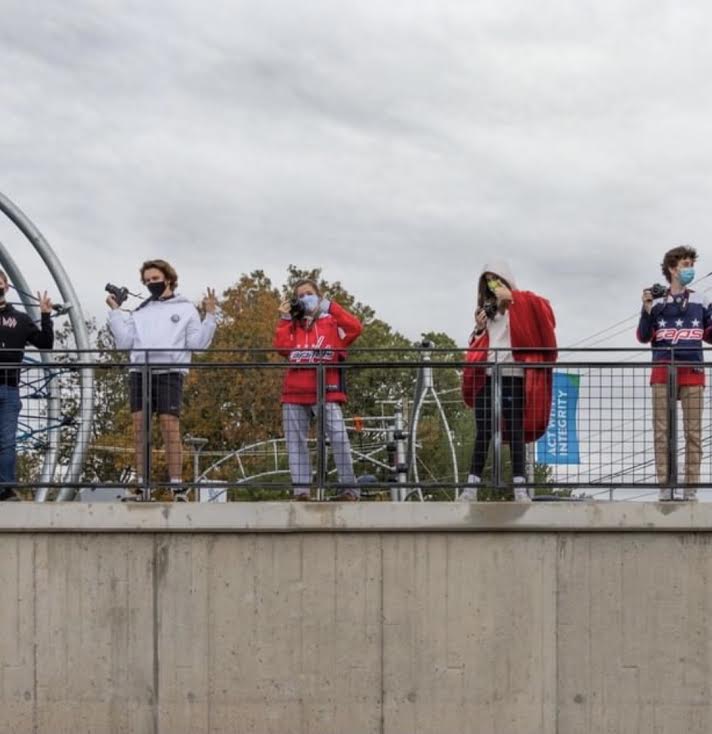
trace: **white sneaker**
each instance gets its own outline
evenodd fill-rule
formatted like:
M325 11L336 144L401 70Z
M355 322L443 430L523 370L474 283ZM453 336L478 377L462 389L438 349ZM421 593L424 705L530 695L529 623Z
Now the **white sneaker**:
M530 502L532 501L525 486L526 478L522 476L513 476L514 502Z
M694 488L690 488L683 491L683 500L691 502L697 502L697 490Z
M476 502L478 498L478 486L468 486L459 493L458 501L463 502Z
M478 489L482 479L478 476L473 474L468 474L466 486L459 495L458 501L467 502L476 502L478 499Z
M659 502L668 501L672 501L674 497L673 494L673 490L669 488L661 488L659 491L658 500Z
M514 485L514 502L532 502L526 487L518 486Z

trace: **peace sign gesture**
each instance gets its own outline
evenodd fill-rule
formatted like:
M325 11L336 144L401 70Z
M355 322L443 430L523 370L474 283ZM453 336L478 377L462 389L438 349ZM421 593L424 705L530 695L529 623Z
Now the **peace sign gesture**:
M207 295L203 299L202 304L204 309L206 313L215 314L217 307L217 300L215 290L208 287L207 290Z
M40 311L44 314L51 313L52 309L52 304L51 300L48 296L47 291L44 291L44 293L37 292L37 299L39 303Z

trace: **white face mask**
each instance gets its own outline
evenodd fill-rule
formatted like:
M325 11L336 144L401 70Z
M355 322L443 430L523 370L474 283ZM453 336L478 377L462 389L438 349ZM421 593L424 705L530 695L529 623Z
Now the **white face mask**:
M300 302L302 303L305 309L306 313L311 314L315 312L318 306L320 300L318 296L314 294L308 294L299 297Z

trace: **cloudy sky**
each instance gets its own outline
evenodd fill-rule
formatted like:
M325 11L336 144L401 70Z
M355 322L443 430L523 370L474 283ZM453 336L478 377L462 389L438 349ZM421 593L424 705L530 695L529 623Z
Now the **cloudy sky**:
M206 284L226 288L244 272L261 267L279 284L289 263L323 267L327 280L339 279L382 318L413 339L426 330L446 331L463 344L471 327L475 281L482 264L493 257L507 257L522 286L549 296L557 312L561 345L569 345L638 312L641 287L658 279L661 254L676 243L693 243L700 251L699 273L712 271L712 166L711 8L707 2L614 1L396 0L327 1L273 0L116 2L109 0L41 4L4 0L0 32L0 131L1 191L21 206L47 236L71 276L87 314L103 318L103 286L107 280L138 288L136 267L146 257L164 257L177 264L184 294L197 300ZM36 288L47 285L47 275L28 246L2 221L0 235ZM605 343L634 345L632 324L624 333Z

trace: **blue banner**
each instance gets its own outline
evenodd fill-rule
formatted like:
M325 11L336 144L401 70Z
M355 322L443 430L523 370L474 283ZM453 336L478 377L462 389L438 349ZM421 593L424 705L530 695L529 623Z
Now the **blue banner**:
M553 377L551 410L549 423L546 433L537 441L536 448L537 462L543 464L580 464L579 447L577 432L577 410L580 376L576 374L570 374L562 372L554 372Z

